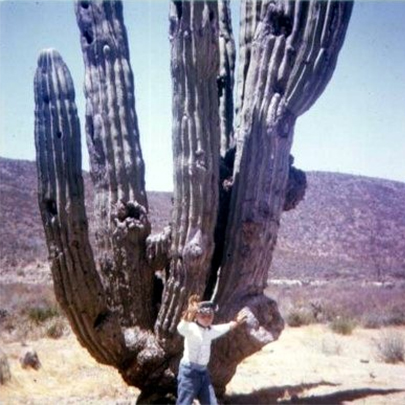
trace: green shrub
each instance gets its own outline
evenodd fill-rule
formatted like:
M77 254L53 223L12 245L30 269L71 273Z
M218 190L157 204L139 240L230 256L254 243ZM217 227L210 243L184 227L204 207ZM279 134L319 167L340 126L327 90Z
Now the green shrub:
M405 361L405 345L404 338L397 332L393 332L384 334L377 342L377 348L380 359L386 363L390 363L393 364Z
M47 320L61 315L57 307L53 306L49 306L47 307L33 307L28 309L27 312L28 319L32 321L36 324L38 325L43 323Z
M354 320L347 316L338 316L329 325L332 331L343 335L351 335L353 331L357 325L355 321L356 320Z

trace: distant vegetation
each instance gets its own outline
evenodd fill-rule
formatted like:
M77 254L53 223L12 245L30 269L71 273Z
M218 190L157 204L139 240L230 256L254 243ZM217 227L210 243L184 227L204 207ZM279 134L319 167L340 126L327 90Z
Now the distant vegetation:
M305 280L323 280L347 279L385 281L392 279L405 279L405 216L402 211L405 204L405 183L340 174L312 172L308 174L308 187L305 199L295 210L284 213L270 278L279 278ZM26 266L41 268L48 258L37 204L36 189L36 171L34 162L0 158L0 278L6 274L22 272ZM148 192L151 218L155 231L159 231L170 222L171 193ZM85 177L88 211L91 224L93 192L88 173Z
M393 364L403 362L405 361L405 340L399 332L384 332L381 336L376 342L377 351L380 358L384 362Z

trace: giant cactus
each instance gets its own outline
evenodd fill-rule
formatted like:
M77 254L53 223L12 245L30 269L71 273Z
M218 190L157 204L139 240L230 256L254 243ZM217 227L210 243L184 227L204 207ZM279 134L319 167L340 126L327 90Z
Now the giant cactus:
M75 104L72 79L60 55L54 50L43 51L39 58L35 81L35 128L40 208L48 246L56 295L80 341L98 361L115 366L127 382L142 389L138 402L158 400L176 392L175 377L183 344L175 329L189 296L196 293L216 300L221 307L217 321L227 321L244 307L250 314L245 328L238 329L216 343L210 365L217 392L222 395L239 362L279 336L284 326L275 302L263 294L277 236L282 211L294 207L302 197L305 186L305 176L292 167L290 152L296 118L312 105L328 83L335 67L352 9L352 2L328 1L243 1L241 5L241 33L235 127L233 122L234 42L230 22L230 8L227 0L212 1L173 1L170 5L170 38L172 50L173 112L174 201L171 227L160 234L151 234L144 180L144 168L135 108L134 85L121 1L78 1L75 7L85 65L86 133L91 165L91 176L95 186L95 244L91 247L85 210L81 164L80 127ZM156 288L156 270L164 270L164 289Z

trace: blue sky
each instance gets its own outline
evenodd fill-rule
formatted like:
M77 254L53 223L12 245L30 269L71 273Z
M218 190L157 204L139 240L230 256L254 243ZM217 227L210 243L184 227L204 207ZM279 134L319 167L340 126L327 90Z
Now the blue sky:
M297 121L293 149L296 166L305 170L330 171L405 181L405 1L383 2L358 1L355 5L345 42L332 80L315 105ZM18 1L0 0L0 156L12 158L34 160L35 156L33 128L34 124L33 78L39 53L43 48L54 48L59 51L70 69L76 87L76 100L82 125L84 121L83 76L84 72L79 40L79 32L76 25L72 1ZM141 135L141 142L146 165L147 190L171 190L172 184L170 51L168 37L168 2L163 0L134 0L124 3L124 16L129 36L132 67L135 75L136 103ZM87 151L84 151L84 168L88 169ZM234 27L238 18L234 13ZM239 7L234 3L233 11Z

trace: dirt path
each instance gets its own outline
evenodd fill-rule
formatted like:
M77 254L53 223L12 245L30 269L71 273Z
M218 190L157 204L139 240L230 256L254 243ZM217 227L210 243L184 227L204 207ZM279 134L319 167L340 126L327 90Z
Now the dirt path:
M267 346L260 352L243 362L228 387L227 403L234 404L303 403L308 404L338 404L342 403L369 404L405 404L405 363L394 365L382 363L377 357L375 340L380 338L384 330L355 330L352 336L342 336L331 333L327 327L318 325L299 328L287 328L279 341ZM0 404L14 404L122 404L134 403L139 391L124 384L115 369L97 364L79 344L73 334L58 340L42 339L27 343L36 349L43 367L38 371L21 369L18 360L22 348L20 343L2 343L1 346L8 356L13 377L11 382L0 388ZM405 328L396 328L400 333L405 337ZM394 332L392 328L384 332Z

